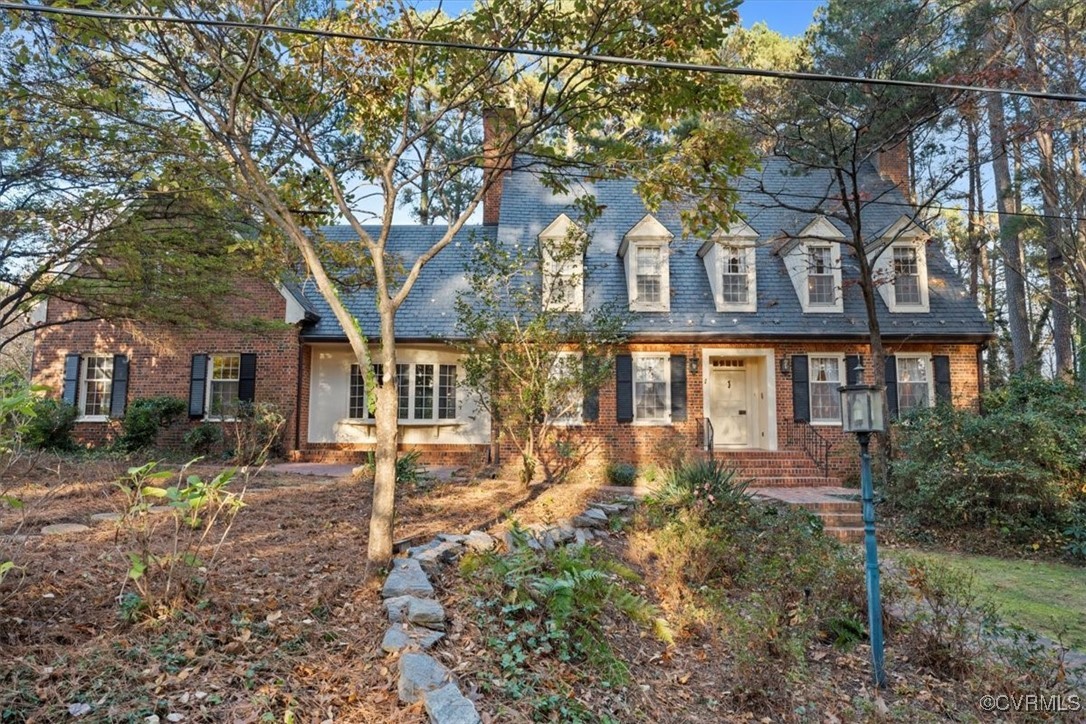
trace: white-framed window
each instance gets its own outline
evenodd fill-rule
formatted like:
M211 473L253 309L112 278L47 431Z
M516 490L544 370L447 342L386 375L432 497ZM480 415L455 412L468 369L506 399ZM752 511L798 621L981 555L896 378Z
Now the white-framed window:
M624 259L630 311L668 311L670 307L669 266L669 243L674 236L664 226L651 215L647 215L626 234L619 248L619 256Z
M721 249L722 282L721 291L723 305L746 305L750 297L750 286L748 258L747 249L737 246L726 246Z
M80 386L79 403L79 410L81 418L106 419L110 414L114 356L96 355L89 355L82 358L82 382Z
M713 294L716 311L757 312L756 242L759 234L744 222L740 221L727 228L720 230L704 243L697 253L703 260Z
M930 355L905 355L895 354L897 378L896 382L898 409L900 415L914 409L931 406L933 402L932 368Z
M808 288L808 305L813 306L834 306L836 302L836 276L832 256L832 247L828 245L808 245L808 272L807 276Z
M666 354L639 354L632 356L633 378L634 421L648 423L670 423L670 357Z
M236 416L239 399L239 387L241 363L240 354L215 354L208 357L210 369L207 384L207 419L228 419Z
M635 261L636 269L635 273L636 297L638 301L648 305L657 306L662 303L663 249L658 245L642 245L635 247Z
M561 426L579 425L583 424L584 393L579 384L571 385L563 383L558 389L565 389L567 393L552 401L551 409L548 413L551 417L553 424ZM583 363L583 354L578 351L562 351L557 354L551 369L551 377L562 380L581 379L581 367Z
M838 356L809 356L809 391L811 418L812 424L841 424L841 404L839 388L842 384L843 357Z
M562 214L539 235L541 258L542 303L545 311L582 312L584 307L584 265L583 232L566 214Z
M456 391L457 387L457 365L425 363L398 363L396 377L398 419L402 422L420 422L456 419L457 411ZM350 364L348 415L351 419L374 420L367 406L366 382L358 364ZM374 382L379 383L383 374L383 364L373 364Z
M923 298L921 292L921 279L919 255L916 247L912 245L896 245L892 248L893 282L895 302L897 306L919 306L923 304Z

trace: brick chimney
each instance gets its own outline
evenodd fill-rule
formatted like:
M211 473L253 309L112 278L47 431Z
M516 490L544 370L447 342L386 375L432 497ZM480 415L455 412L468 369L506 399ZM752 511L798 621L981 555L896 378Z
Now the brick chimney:
M885 180L895 184L907 199L912 199L912 190L909 163L909 144L907 140L903 140L894 145L881 149L876 155L876 166L881 177Z
M515 116L512 108L486 108L483 113L483 179L486 186L483 199L483 225L497 225L499 220L504 178L510 171L512 163L512 154L508 144L515 127Z

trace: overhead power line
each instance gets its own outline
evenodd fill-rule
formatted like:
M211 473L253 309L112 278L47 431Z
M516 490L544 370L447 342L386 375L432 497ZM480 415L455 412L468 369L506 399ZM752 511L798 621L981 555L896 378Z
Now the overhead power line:
M20 3L0 2L0 10L46 14L117 21L234 28L274 33L289 34L396 45L440 48L545 58L554 58L633 67L642 67L698 73L837 83L859 84L956 91L974 93L998 93L1047 100L1086 103L1086 95L962 84L930 82L793 71L770 70L580 53L569 51L501 46L411 38L400 38L254 22L198 18L171 17L146 14L130 14L90 9L50 7Z

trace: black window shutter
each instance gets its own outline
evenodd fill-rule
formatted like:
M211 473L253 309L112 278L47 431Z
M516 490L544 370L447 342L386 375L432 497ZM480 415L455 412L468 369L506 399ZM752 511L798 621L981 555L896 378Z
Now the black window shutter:
M616 421L621 422L633 422L633 380L632 359L631 355L617 355L616 360Z
M687 396L686 355L671 355L670 360L670 374L671 416L672 422L685 421L687 417Z
M203 416L205 412L207 374L208 374L208 354L193 354L192 359L190 378L189 405L189 416L194 418Z
M804 355L794 355L791 362L793 379L792 383L793 395L794 422L810 422L809 376L808 357Z
M888 355L885 359L885 374L886 396L889 412L891 419L896 418L898 413L897 378L896 358Z
M582 420L585 422L597 422L599 418L599 391L598 387L586 388L583 391L583 399ZM584 370L593 370L592 374L595 374L599 360L586 356L583 360Z
M933 363L935 388L934 389L936 402L951 402L952 396L949 356L943 355L935 355L932 359Z
M129 358L124 355L113 355L113 367L110 406L110 418L123 418L125 414L129 373Z
M65 356L64 381L62 395L62 401L66 404L75 406L78 401L78 390L82 359L80 354L69 354Z
M856 367L859 366L861 358L857 355L850 355L845 357L845 366L846 370L845 379L847 385L861 384L863 382L856 373Z
M256 365L257 354L248 353L240 355L240 365L238 389L238 398L240 402L247 403L253 403L255 399Z

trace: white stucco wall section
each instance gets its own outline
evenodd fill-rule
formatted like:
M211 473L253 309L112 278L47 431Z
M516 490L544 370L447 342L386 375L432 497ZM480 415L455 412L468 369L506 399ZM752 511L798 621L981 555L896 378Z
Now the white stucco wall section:
M310 348L311 362L308 432L307 438L309 443L374 443L376 439L373 422L348 419L350 368L355 358L347 345L315 345ZM401 422L400 439L402 443L414 445L441 444L489 444L489 417L485 410L480 409L473 394L459 385L456 393L457 420L443 420L439 423ZM460 354L445 347L399 347L397 353L399 363L440 364L457 364ZM463 380L463 369L457 375Z

